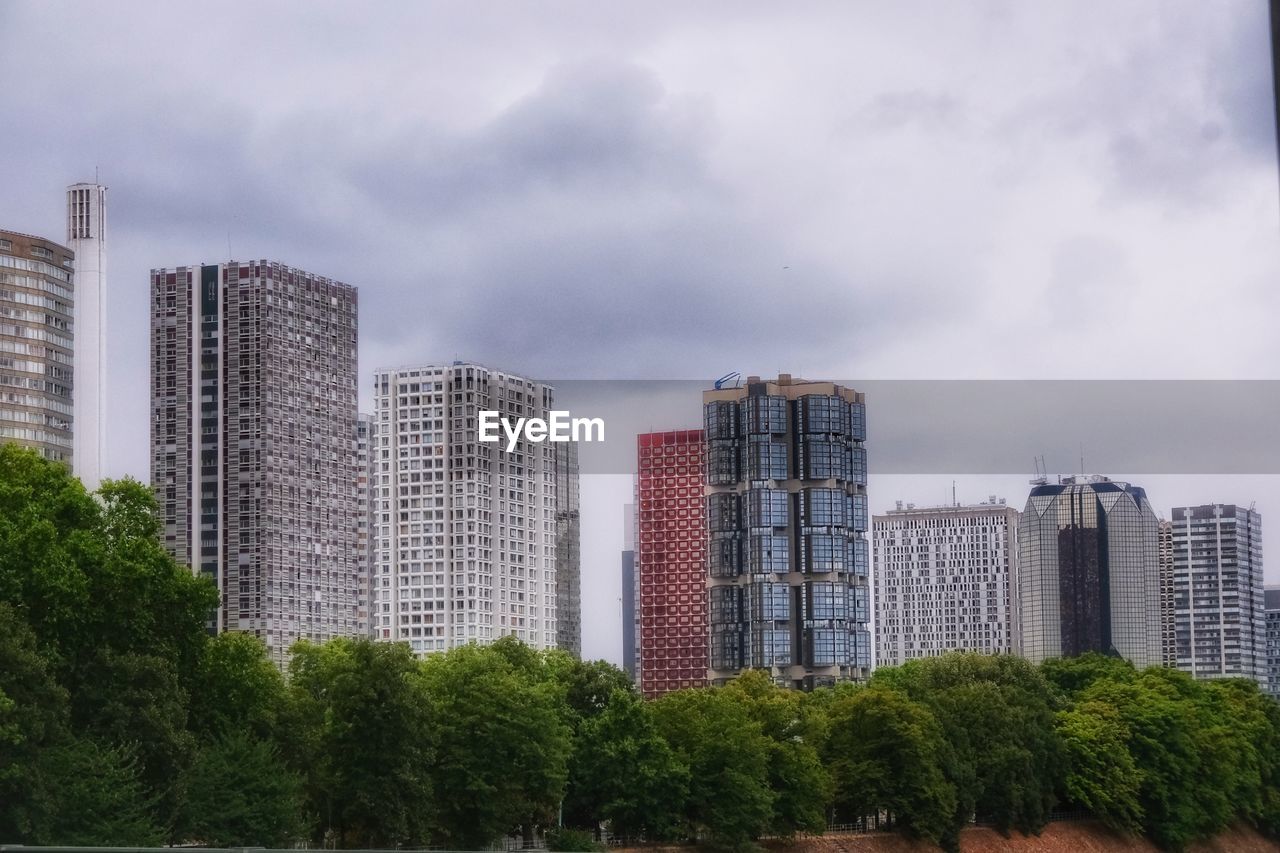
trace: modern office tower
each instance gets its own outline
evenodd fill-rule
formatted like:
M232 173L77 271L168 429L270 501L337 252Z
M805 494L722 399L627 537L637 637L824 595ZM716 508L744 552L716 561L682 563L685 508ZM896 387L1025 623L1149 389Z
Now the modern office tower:
M550 442L533 443L522 437L510 453L505 438L500 443L478 442L480 411L494 411L504 420L547 417L553 402L553 387L469 362L375 371L375 456L374 598L375 638L409 643L418 655L472 643L486 644L511 634L537 650L557 645L555 514L555 445Z
M578 659L582 655L580 526L578 445L575 441L554 443L555 467L555 495L556 599L557 645Z
M375 432L373 415L359 413L356 424L356 485L357 527L356 548L361 583L358 604L359 618L366 627L368 635L372 637L371 612L372 590L372 558L373 500L371 494L371 446Z
M928 507L902 506L872 519L876 615L876 666L896 666L915 658L937 656L953 650L1008 654L1014 649L1011 592L1017 554L1018 512L993 496L987 503Z
M1175 667L1177 658L1176 643L1174 591L1173 540L1173 526L1171 521L1159 519L1159 580L1160 602L1161 654L1161 665L1170 668Z
M1161 664L1158 522L1143 488L1095 475L1063 478L1057 485L1035 480L1020 521L1016 594L1020 621L1019 652L1034 664L1048 658L1077 656L1091 651L1120 655L1140 668Z
M1265 643L1266 679L1264 685L1264 692L1280 700L1280 587L1267 587L1264 591L1265 625Z
M1266 682L1266 625L1264 605L1261 516L1254 509L1233 505L1212 504L1173 509L1172 543L1175 596L1177 667L1197 678L1244 677Z
M806 689L840 680L867 678L871 662L868 562L864 395L832 383L795 380L785 374L770 382L751 376L744 387L703 392L707 445L708 586L710 609L710 679L719 684L752 667L769 671L777 683Z
M73 470L89 490L97 489L104 474L106 418L106 333L107 307L106 278L106 187L95 183L76 183L67 189L67 244L75 254L75 345L76 369L74 393L75 424L74 435L75 452Z
M38 451L44 458L73 462L73 372L74 254L69 249L45 239L14 232L0 231L0 442L15 442Z
M250 632L262 638L273 660L284 666L293 642L365 633L360 617L361 577L357 546L358 524L355 438L357 434L357 291L351 286L271 261L230 262L151 271L152 484L162 515L165 545L179 562L214 580L222 596L212 629Z
M624 508L624 549L622 553L621 595L622 625L622 654L623 668L635 683L637 668L637 648L636 643L638 615L636 605L638 594L638 581L635 571L635 504L627 504Z
M706 686L708 665L706 568L707 540L703 493L704 444L702 430L685 430L640 434L637 438L637 517L635 535L635 571L638 581L637 682L645 697L655 697L676 689Z

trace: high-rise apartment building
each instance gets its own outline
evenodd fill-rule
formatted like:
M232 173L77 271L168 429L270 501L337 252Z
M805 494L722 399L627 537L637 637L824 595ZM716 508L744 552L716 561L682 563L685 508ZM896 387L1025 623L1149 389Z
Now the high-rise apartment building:
M74 254L70 249L42 238L9 231L0 231L0 442L14 442L36 450L47 459L73 462L73 374Z
M635 549L635 569L639 617L636 630L637 682L644 696L655 697L676 689L707 685L707 601L706 582L707 537L703 493L704 443L700 429L640 434L637 438L638 467L637 474Z
M580 512L578 446L575 441L555 443L555 502L556 595L557 645L577 658L581 658L582 648L581 591Z
M522 436L510 453L502 443L478 441L480 411L497 412L500 419L547 418L554 392L548 385L472 363L378 370L375 374L374 513L374 636L380 640L408 642L418 655L475 642L483 645L510 634L536 649L554 648L558 642L556 566L556 455L554 442L533 443Z
M1177 652L1175 622L1173 544L1173 523L1167 520L1159 519L1159 571L1161 650L1161 666L1172 668L1176 666Z
M165 545L179 562L214 580L222 597L212 628L250 632L263 639L273 660L283 665L295 640L323 641L338 635L361 635L367 630L360 617L361 578L357 542L357 292L350 286L272 261L232 262L154 270L151 274L151 478L163 523Z
M707 446L708 587L710 612L710 678L718 684L750 668L766 669L779 684L803 688L868 677L871 661L868 562L864 396L834 383L796 380L785 374L770 382L751 376L744 387L703 392Z
M876 666L895 666L915 658L936 656L952 651L1013 652L1012 584L1017 555L1018 512L993 496L988 503L929 507L899 506L873 519Z
M637 632L638 615L636 603L638 596L638 580L635 570L635 504L628 504L624 507L623 530L623 546L621 566L622 655L622 666L634 682L636 681L637 665Z
M1197 678L1244 677L1266 682L1266 625L1264 605L1261 516L1255 510L1237 505L1213 504L1173 509L1172 543L1176 629L1176 666Z
M1120 655L1140 668L1161 664L1161 645L1158 522L1143 488L1097 476L1064 477L1058 485L1035 481L1019 523L1019 555L1015 598L1020 624L1019 653L1034 663L1055 657L1071 657L1093 651Z
M373 527L373 503L371 491L371 450L375 432L375 422L372 415L360 413L356 425L356 491L357 525L356 550L360 568L359 572L362 582L358 603L359 617L372 637L371 615L373 560L371 531Z
M1265 629L1265 657L1266 677L1263 690L1270 696L1280 699L1280 587L1267 587L1264 591Z
M107 316L106 261L107 220L106 209L106 187L96 183L76 183L67 189L67 242L75 257L75 341L76 371L74 393L75 424L74 435L74 472L90 490L96 489L104 475L106 424L106 326Z

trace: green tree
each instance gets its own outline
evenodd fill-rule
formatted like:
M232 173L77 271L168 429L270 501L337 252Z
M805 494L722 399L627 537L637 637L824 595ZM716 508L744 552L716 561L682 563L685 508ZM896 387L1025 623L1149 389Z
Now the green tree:
M830 729L825 754L834 782L835 805L839 814L850 819L889 813L897 826L908 834L943 846L946 850L958 850L959 823L956 819L956 790L942 770L948 746L939 723L928 709L899 691L878 685L840 695L828 708Z
M289 763L302 774L310 812L317 817L317 841L331 836L341 846L362 847L422 846L430 835L434 815L430 770L434 748L432 702L420 679L418 662L405 644L376 643L365 639L338 638L319 646L302 641L292 648L287 719Z
M516 827L550 823L564 796L571 745L571 730L561 688L546 677L536 656L525 655L513 640L486 647L468 645L426 659L422 674L437 712L439 749L433 769L442 841L453 848L482 849Z
M584 721L579 730L571 764L565 807L567 815L582 816L575 823L589 826L601 819L608 820L614 834L634 838L642 835L649 841L670 840L676 836L688 793L689 771L678 759L657 729L650 707L631 691L617 689L599 713Z
M304 835L303 802L300 778L285 766L275 746L248 733L230 731L204 746L186 774L177 838L211 847L286 847Z
M736 696L726 690L706 688L669 692L651 704L659 730L691 774L685 818L688 833L721 847L745 847L768 830L773 814L775 795L769 784L770 742Z
M154 816L153 798L140 778L138 764L129 746L104 745L87 738L74 738L42 751L37 762L36 807L31 836L33 844L56 846L161 846L167 831Z
M913 660L901 667L880 669L872 681L894 685L931 709L942 726L954 759L944 768L957 789L957 821L966 821L975 815L992 821L1003 832L1015 827L1026 834L1036 832L1044 825L1055 800L1062 760L1062 745L1056 730L1051 689L1040 672L1020 657L955 652L941 657Z
M603 660L591 661L582 661L561 650L555 649L544 653L549 677L562 686L566 703L575 729L582 720L589 719L603 712L612 700L613 694L618 691L635 694L635 688L628 674L619 668Z
M1058 713L1057 728L1064 745L1063 789L1066 801L1091 812L1110 828L1123 833L1140 833L1144 816L1140 798L1143 774L1127 748L1131 732L1119 713L1111 704L1095 700L1082 702L1073 708Z
M269 739L275 734L280 716L285 706L286 686L281 672L269 659L265 645L255 636L239 632L225 632L213 638L205 645L193 679L190 728L203 741L208 742L230 732L247 731L263 739Z
M45 660L38 652L35 635L8 603L0 603L0 838L29 843L35 828L38 804L35 798L39 781L38 763L42 751L66 737L68 699L65 691L56 684Z
M1195 712L1181 697L1181 686L1149 669L1129 682L1106 679L1095 681L1081 693L1081 701L1102 703L1114 709L1129 732L1127 747L1141 773L1139 796L1146 834L1164 849L1179 850L1191 841L1216 831L1219 822L1217 801L1221 792L1210 790L1215 780L1203 777L1201 758L1194 733Z
M725 689L742 702L769 742L769 785L776 795L769 830L772 834L789 838L800 832L819 834L825 830L832 789L831 779L820 758L819 749L825 734L822 718L815 704L807 700L803 693L778 687L763 671L752 670L733 680Z
M1122 658L1104 655L1095 651L1076 657L1047 659L1038 668L1046 680L1068 698L1073 698L1096 682L1104 680L1131 682L1138 674L1132 664Z

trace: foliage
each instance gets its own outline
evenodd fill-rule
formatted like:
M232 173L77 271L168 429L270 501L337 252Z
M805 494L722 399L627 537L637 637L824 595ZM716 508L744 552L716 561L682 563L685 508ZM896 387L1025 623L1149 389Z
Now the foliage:
M730 683L725 690L741 702L768 740L769 764L769 786L776 795L769 827L770 834L789 838L800 832L819 834L827 827L826 803L830 800L832 783L818 751L824 737L824 722L802 692L777 687L763 671L748 671Z
M105 745L87 738L74 738L42 751L36 763L36 806L29 837L33 844L65 846L159 846L164 842L165 830L157 818L154 799L147 791L140 778L138 763L129 747L118 745Z
M265 645L254 635L235 632L227 632L211 638L202 651L191 686L191 728L203 742L207 742L232 732L249 732L262 739L270 739L275 734L285 699L285 682L281 672L268 657Z
M301 779L287 768L274 745L244 732L229 732L204 746L186 774L177 836L185 841L211 847L288 847L304 833Z
M948 748L941 727L931 712L902 692L880 685L840 695L830 706L830 732L824 753L834 781L834 803L839 815L852 819L888 812L897 825L906 832L953 850L958 846L958 826L955 820L957 796L955 788L942 769Z
M561 689L551 678L539 656L523 655L514 643L496 643L490 647L464 646L427 659L422 667L423 681L436 707L439 750L432 767L439 818L440 841L456 849L480 849L518 827L550 824L564 794L571 748L571 731Z
M672 839L677 834L683 809L688 795L689 771L680 761L657 729L650 707L631 691L616 690L602 711L582 724L574 750L566 799L566 814L585 815L584 824L607 819L614 834L630 838L642 836L649 841Z
M1091 700L1059 713L1056 726L1064 745L1065 765L1062 784L1066 800L1078 807L1089 810L1111 829L1124 833L1140 832L1144 815L1140 799L1140 790L1143 776L1127 747L1130 729L1114 706L1101 701Z
M1054 803L1063 748L1055 727L1049 687L1037 669L1016 656L967 653L914 660L899 668L878 671L875 681L895 685L914 699L929 706L941 724L953 757L945 769L957 792L957 826L976 816L990 820L1003 832L1015 827L1026 834L1036 832L1043 826Z
M343 846L364 847L423 846L431 834L434 812L431 770L434 754L432 697L424 690L417 662L407 646L340 637L321 646L301 642L294 647L290 668L288 726L293 738L290 748L291 765L303 774L309 809L317 818L315 838L331 837Z
M769 786L770 743L741 702L728 691L706 688L671 692L652 703L658 729L690 772L689 793L684 819L688 836L704 837L715 846L744 848L768 830L776 796Z
M549 831L544 835L548 851L564 851L568 853L601 853L607 848L602 844L597 842L589 831L567 828L557 828Z

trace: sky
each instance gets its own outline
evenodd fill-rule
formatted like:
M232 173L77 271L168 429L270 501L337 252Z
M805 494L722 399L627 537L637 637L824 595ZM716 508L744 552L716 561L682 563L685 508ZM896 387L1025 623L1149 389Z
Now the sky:
M150 268L254 258L274 259L356 285L360 291L361 402L369 410L374 368L467 359L549 380L712 379L725 373L859 379L1279 379L1280 218L1265 3L1255 0L877 2L507 3L79 3L0 1L0 227L62 239L65 185L98 176L109 189L108 474L147 478L147 287ZM583 476L584 652L620 661L618 553L630 477L620 472ZM1021 506L1030 472L908 474L875 471L875 400L869 399L872 508L943 500L955 475L961 500L999 493ZM1184 476L1162 469L1143 481L1158 509L1205 501L1252 502L1280 514L1280 486L1274 473ZM1078 447L1044 447L1052 470L1077 471ZM988 413L997 430L1012 413Z

